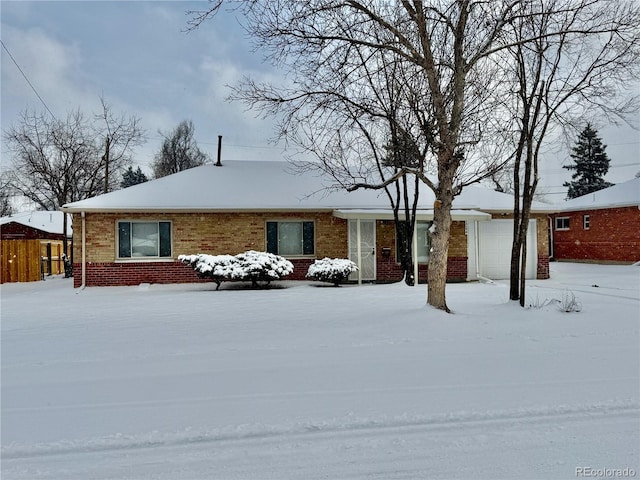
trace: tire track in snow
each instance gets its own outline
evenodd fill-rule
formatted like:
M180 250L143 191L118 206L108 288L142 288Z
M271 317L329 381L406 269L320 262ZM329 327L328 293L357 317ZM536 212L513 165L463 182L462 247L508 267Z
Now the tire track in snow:
M572 405L477 412L464 411L428 416L360 419L346 418L316 423L299 423L291 425L239 425L210 431L187 429L181 432L169 433L154 432L135 435L117 435L100 438L77 440L66 440L43 444L10 444L2 446L2 460L33 458L46 456L86 454L122 450L134 450L246 441L283 438L292 439L303 437L332 437L383 436L391 432L403 434L416 434L481 426L548 423L559 424L616 417L640 418L640 405L635 401L629 400L588 405Z
M539 387L596 384L637 381L637 377L627 376L621 377L574 379L547 381L469 384L465 383L453 384L437 384L408 387L320 390L312 390L292 392L273 392L217 395L187 398L178 397L170 399L161 399L96 403L80 403L57 405L18 407L6 406L6 398L2 409L5 414L51 411L64 411L84 409L89 410L111 409L124 407L143 408L162 406L171 406L176 404L187 405L210 403L219 401L280 399L297 398L336 397L358 394L377 395L434 391L467 389L480 390L520 387Z

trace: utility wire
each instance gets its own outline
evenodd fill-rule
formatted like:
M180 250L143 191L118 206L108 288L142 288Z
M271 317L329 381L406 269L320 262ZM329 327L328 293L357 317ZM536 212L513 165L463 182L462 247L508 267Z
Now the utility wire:
M2 40L0 40L0 43L4 49L18 69L24 78L35 94L42 103L47 111L49 112L53 119L57 121L56 117L49 108L46 103L39 94L25 73L19 65L6 46Z

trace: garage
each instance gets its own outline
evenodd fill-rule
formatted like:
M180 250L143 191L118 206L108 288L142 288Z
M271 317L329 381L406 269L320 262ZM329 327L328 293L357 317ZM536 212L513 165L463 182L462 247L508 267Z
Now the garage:
M478 275L492 279L508 279L510 275L510 261L513 236L513 220L498 220L492 219L491 221L475 222L473 230L469 227L469 251L480 251L481 255L473 255L475 265L469 265L469 273L476 271ZM535 220L530 220L527 237L527 256L526 279L535 279L537 274L537 249L536 240L537 236Z

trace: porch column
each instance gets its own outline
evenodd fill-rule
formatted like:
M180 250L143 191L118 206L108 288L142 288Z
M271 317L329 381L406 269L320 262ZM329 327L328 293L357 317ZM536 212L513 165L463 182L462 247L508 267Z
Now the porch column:
M413 241L412 246L413 252L412 256L413 258L414 280L414 286L417 286L419 282L419 276L418 278L419 270L418 265L417 232L417 221L415 221L414 224L413 237Z
M356 223L357 254L358 276L358 285L362 285L362 263L361 240L361 223L360 218L357 218Z

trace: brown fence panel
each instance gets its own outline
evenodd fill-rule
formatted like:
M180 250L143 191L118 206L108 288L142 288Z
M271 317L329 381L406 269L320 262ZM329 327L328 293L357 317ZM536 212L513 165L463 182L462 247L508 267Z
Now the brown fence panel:
M0 283L37 281L41 279L41 273L40 240L4 240L1 242L0 275Z

